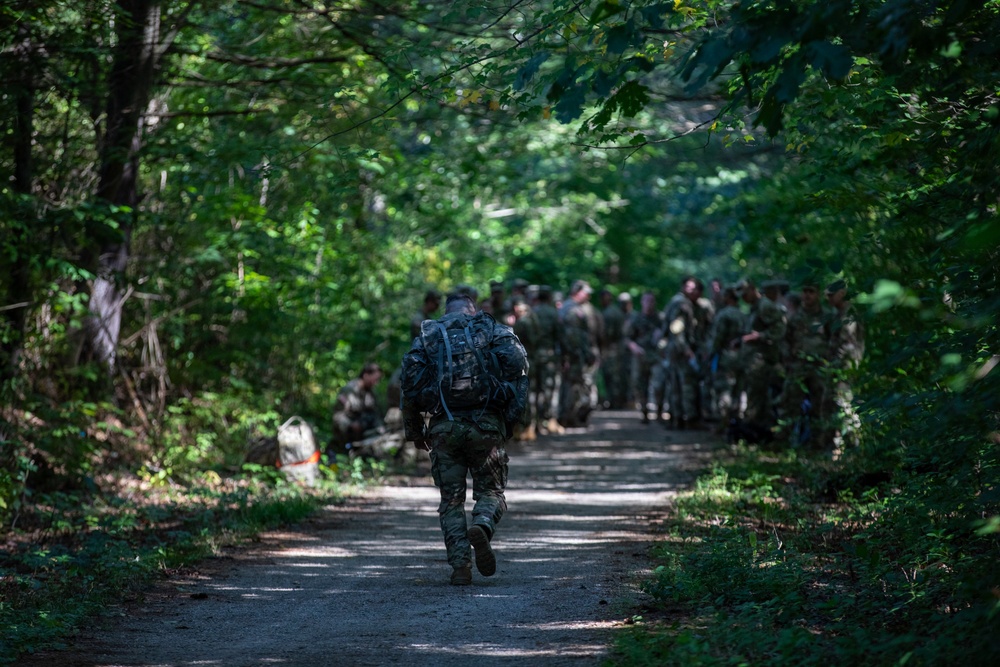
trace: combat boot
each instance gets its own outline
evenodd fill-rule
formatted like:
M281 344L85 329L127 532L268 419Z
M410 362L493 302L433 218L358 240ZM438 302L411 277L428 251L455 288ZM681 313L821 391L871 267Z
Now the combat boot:
M455 567L451 576L450 584L459 586L470 585L472 582L472 572L470 564L465 564L467 565Z
M474 551L476 567L479 572L484 576L492 576L496 571L496 559L490 544L490 537L482 526L474 525L467 531L467 537Z
M564 427L558 423L558 421L554 418L550 418L548 422L548 432L554 434L559 435L565 433Z
M530 425L526 427L522 434L521 440L529 442L537 440L536 430L534 424L530 424Z

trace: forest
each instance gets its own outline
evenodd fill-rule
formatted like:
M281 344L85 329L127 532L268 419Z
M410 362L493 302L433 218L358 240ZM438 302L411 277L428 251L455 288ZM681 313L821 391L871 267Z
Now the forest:
M738 447L701 483L706 503L730 502L731 532L709 553L666 554L651 589L659 600L689 610L688 624L636 627L617 664L751 664L998 664L1000 627L1000 221L1000 3L995 0L631 0L384 0L5 0L0 6L0 472L0 508L5 554L0 565L0 616L10 628L0 661L51 643L101 603L103 569L145 550L161 562L202 554L198 538L237 519L252 527L303 515L311 501L266 470L242 464L248 443L301 414L328 440L332 397L369 360L394 369L409 345L408 323L427 290L520 279L565 290L575 278L637 296L649 288L665 303L685 273L724 279L845 279L866 325L866 355L853 386L863 428L860 444L836 462ZM780 523L812 536L796 555L753 525L780 505ZM717 597L706 573L741 569L747 575ZM691 627L730 628L728 644L700 643ZM370 471L329 463L329 479L363 479ZM787 623L793 607L805 617L830 609L837 622ZM816 598L801 593L803 576L836 591ZM137 511L130 488L167 498ZM66 595L89 599L74 612L50 607ZM767 658L751 656L764 636L774 645ZM723 509L688 506L687 518ZM125 587L138 572L115 575Z

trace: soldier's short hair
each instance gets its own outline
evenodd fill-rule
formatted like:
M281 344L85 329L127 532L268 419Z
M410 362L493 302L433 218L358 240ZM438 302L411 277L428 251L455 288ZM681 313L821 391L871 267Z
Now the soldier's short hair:
M478 306L470 294L458 291L454 291L449 293L446 299L446 312L451 313L471 306L474 311Z

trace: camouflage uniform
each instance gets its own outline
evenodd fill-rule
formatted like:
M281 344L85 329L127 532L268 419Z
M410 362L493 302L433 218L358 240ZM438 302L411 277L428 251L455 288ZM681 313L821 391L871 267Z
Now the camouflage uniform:
M652 372L655 366L660 364L661 358L657 344L662 334L662 320L660 314L656 312L648 314L637 310L626 324L625 339L642 349L641 354L632 353L633 361L631 383L633 396L637 399L644 422L648 421L650 411L659 416L658 408L662 407L663 395L656 396L651 381Z
M740 401L737 378L740 366L740 351L739 340L745 329L745 316L736 305L729 304L723 306L715 316L710 336L709 353L709 360L712 370L712 380L717 416L727 421L739 417Z
M668 376L668 397L671 420L675 426L680 427L698 418L698 383L700 368L698 364L697 323L694 304L684 293L678 293L673 297L664 310L666 325L667 353L670 364L670 370Z
M513 329L515 334L524 346L528 362L528 373L530 379L532 370L537 362L537 354L539 334L539 324L533 311L520 296L512 302L511 310L515 315ZM529 399L523 416L513 436L517 439L534 440L535 436L537 420L535 397L531 393L533 389L529 378Z
M748 321L750 332L758 332L759 339L746 342L743 346L742 371L742 383L745 388L747 401L745 421L768 430L775 424L775 398L780 391L782 383L781 349L785 337L786 323L784 313L776 303L761 294L758 301L752 305Z
M568 298L560 314L565 345L563 352L563 370L557 418L560 424L565 427L586 426L590 413L597 407L596 385L593 379L600 363L598 342L603 334L603 323L599 312L587 301L578 303Z
M557 395L557 388L559 380L559 362L562 352L562 330L556 308L546 300L542 300L533 307L533 314L535 321L536 337L533 341L529 370L536 422L536 428L542 431L551 430L556 426L554 419L554 402ZM542 290L543 295L547 295L548 291Z
M343 448L350 443L364 437L384 424L379 412L376 397L370 389L366 389L361 378L356 378L348 382L340 391L337 397L333 415L333 430L334 436L331 444L338 448Z
M504 394L504 400L476 408L451 410L451 418L440 404L430 416L426 427L423 413L407 400L406 358L404 359L402 412L406 438L430 451L432 477L440 492L439 516L449 563L455 569L469 567L472 555L465 509L468 474L472 476L474 506L472 510L472 526L481 526L489 539L494 535L496 527L506 510L505 491L508 475L509 458L503 446L510 435L511 425L519 419L528 394L527 361L524 349L509 327L495 322L494 336L513 343L500 350L488 348L496 357L503 378L518 378ZM408 355L422 355L423 340L416 338ZM443 323L455 315L447 314L437 321Z
M696 395L698 400L697 413L702 418L714 418L718 416L715 409L714 390L711 381L711 367L708 361L710 357L709 350L711 330L716 314L716 308L712 300L700 296L694 303L694 308L696 327L694 339L696 344L695 350L699 361L698 384L698 391Z
M828 439L823 433L826 425L829 400L827 357L830 341L830 328L832 314L818 303L814 308L799 307L789 320L786 335L787 358L786 365L787 374L782 394L782 415L787 420L786 435L793 445L804 444L809 438L816 443L824 443ZM805 423L803 419L807 414L809 419L809 433L805 431Z
M604 336L601 342L601 369L608 406L613 409L620 409L624 407L626 390L622 383L622 375L621 366L624 362L622 345L625 321L625 315L621 309L616 303L612 302L602 311Z

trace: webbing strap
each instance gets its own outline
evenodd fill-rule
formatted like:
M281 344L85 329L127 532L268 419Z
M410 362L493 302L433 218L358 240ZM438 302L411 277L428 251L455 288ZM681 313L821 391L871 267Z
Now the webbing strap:
M436 326L440 329L443 340L443 345L440 352L440 357L438 365L438 385L440 401L450 422L455 420L448 406L445 398L443 389L444 369L444 357L447 353L448 373L449 383L451 383L453 372L453 359L451 346L446 327L438 321Z
M283 464L279 457L276 463L277 468L300 465L308 463L319 463L321 455L319 450L317 448L310 457L305 460L296 462L286 463Z

